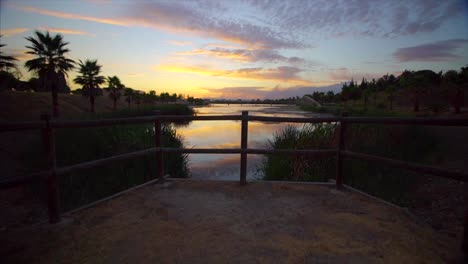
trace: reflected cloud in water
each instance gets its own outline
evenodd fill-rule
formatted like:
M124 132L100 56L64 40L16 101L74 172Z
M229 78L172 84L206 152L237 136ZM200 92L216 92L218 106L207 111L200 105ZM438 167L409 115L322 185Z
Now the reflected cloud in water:
M194 147L199 148L240 148L240 121L194 121L186 126L177 128L178 133L184 136L186 147L190 148ZM189 157L192 177L198 179L223 180L239 180L239 174L240 154L191 154ZM281 117L313 117L319 115L313 113L301 111L297 107L288 105L257 105L247 104L241 105L214 104L210 106L195 108L197 115L226 115L239 114L243 111L249 111L249 115ZM268 140L272 139L275 133L280 131L289 124L287 123L250 122L248 128L248 148L266 148ZM263 159L263 155L248 155L247 170L247 175L248 179L252 179L261 177L261 173L257 171ZM292 124L296 126L302 126L302 124Z

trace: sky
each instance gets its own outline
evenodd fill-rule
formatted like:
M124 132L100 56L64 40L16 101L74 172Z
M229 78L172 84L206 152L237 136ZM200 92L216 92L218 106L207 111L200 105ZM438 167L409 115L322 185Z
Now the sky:
M32 36L36 30L62 34L70 49L69 58L76 60L97 59L104 76L117 75L126 86L144 91L179 93L205 98L242 98L249 99L279 98L298 96L316 91L340 90L341 83L353 80L378 78L385 74L400 74L404 69L415 70L429 69L436 71L458 70L468 65L468 0L341 0L270 0L266 1L246 0L192 0L153 1L147 0L126 1L102 0L72 1L10 1L0 0L0 25L1 43L6 44L1 52L18 57L20 69L25 80L34 75L23 68L23 64L32 56L24 53L29 42L24 37ZM68 84L74 89L81 88L72 82L77 73L69 72Z

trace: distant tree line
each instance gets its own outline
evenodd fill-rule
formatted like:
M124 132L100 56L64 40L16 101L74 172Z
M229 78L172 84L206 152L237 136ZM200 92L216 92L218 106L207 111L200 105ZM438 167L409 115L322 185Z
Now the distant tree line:
M290 98L272 99L258 99L260 98L247 100L245 99L215 99L209 101L212 103L221 103L226 104L224 103L231 104L295 104L298 98L300 97L288 97Z
M378 107L388 107L391 111L394 108L395 100L399 99L399 105L406 103L413 111L418 112L423 105L434 112L438 112L452 106L454 113L460 113L460 109L465 103L465 98L468 93L468 67L462 67L459 71L451 70L437 73L430 70L411 71L405 70L401 75L397 76L387 74L377 79L368 80L363 78L359 85L355 80L343 84L340 93L335 94L331 91L326 93L322 92L315 92L310 96L321 104L338 103L345 103L349 101L362 101L365 108L371 105Z

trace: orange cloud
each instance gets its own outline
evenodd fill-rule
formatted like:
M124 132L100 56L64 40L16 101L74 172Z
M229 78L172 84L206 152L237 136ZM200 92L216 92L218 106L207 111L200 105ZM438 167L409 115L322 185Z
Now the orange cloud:
M166 41L170 44L178 46L185 46L190 45L193 43L189 41L183 41L169 40L171 41Z
M175 54L180 55L205 55L217 57L222 58L236 60L234 61L246 62L250 61L250 59L248 55L242 52L225 52L218 50L212 49L214 50L196 49L196 50L185 52L178 52Z
M11 48L5 47L7 48L2 48L2 52L3 50L7 55L12 56L19 60L20 61L25 61L30 59L34 57L33 55L25 53L28 51L24 49L19 49Z
M44 30L46 30L51 32L64 34L79 35L94 35L90 33L85 31L71 29L59 28L54 28L44 27L39 29Z
M55 11L44 9L26 6L13 5L11 6L15 8L25 12L34 13L56 17L68 19L82 20L100 23L115 25L124 26L128 26L128 22L120 20L118 20L107 18L102 18L94 17L83 15L71 13Z
M29 30L28 28L11 28L9 29L2 29L1 31L1 35L6 36L10 36L23 33Z
M178 52L175 54L180 55L188 56L197 55L203 55L226 59L230 59L235 61L244 62L255 62L260 61L277 62L301 63L305 61L301 58L295 57L287 57L283 56L274 50L264 49L229 49L220 47L216 47L211 49L197 49L192 51L184 52Z
M199 74L200 75L218 77L235 78L256 80L275 81L288 82L298 84L310 84L311 82L303 79L296 75L302 71L295 67L282 66L280 67L268 69L260 68L243 68L235 70L214 69L182 65L159 65L152 68L157 71L160 70L169 72Z

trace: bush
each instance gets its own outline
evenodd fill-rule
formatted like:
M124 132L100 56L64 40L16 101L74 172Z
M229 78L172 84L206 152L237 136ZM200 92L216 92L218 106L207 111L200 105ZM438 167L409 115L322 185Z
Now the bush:
M123 125L112 127L72 129L62 129L57 132L57 163L59 167L71 165L87 161L113 156L147 148L154 147L154 128L150 125ZM99 199L155 178L157 170L155 154L148 155L94 168L89 170L64 175L60 177L60 189L63 208L70 209ZM164 172L174 177L188 177L187 156L176 153L164 155ZM183 148L183 140L170 125L164 125L162 135L163 147Z
M325 181L333 175L334 162L334 158L316 158L304 155L272 155L266 157L262 165L261 172L263 172L263 180L307 181ZM330 148L334 132L334 125L326 124L308 124L300 128L292 126L288 126L280 132L275 135L273 140L268 143L271 149L323 149Z

